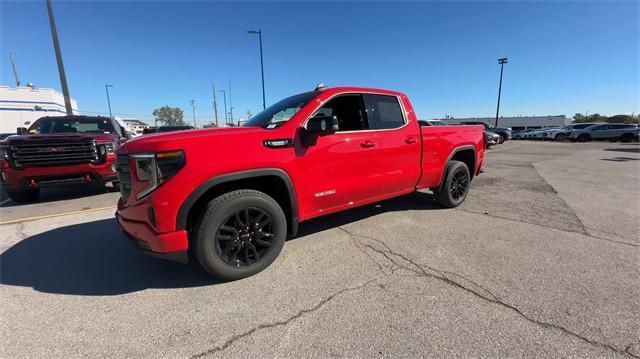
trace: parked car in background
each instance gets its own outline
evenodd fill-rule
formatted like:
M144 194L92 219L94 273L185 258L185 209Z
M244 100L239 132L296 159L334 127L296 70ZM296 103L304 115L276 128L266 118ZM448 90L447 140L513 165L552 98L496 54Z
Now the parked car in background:
M630 142L634 140L638 140L639 132L638 124L595 124L585 128L576 130L572 130L569 136L569 140L573 142L585 142L593 140L605 140L626 142Z
M515 132L512 133L512 139L518 140L526 138L525 137L525 135L533 131L538 130L536 129L524 129L526 130L522 130Z
M481 172L484 156L483 128L479 126L420 126L407 96L395 91L353 87L324 88L319 86L316 90L292 96L274 104L239 127L203 129L189 133L175 132L135 138L125 143L117 152L118 175L122 183L117 215L119 225L144 253L181 261L188 261L187 249L192 249L197 260L209 274L227 280L240 279L260 272L272 263L280 253L287 237L296 235L299 222L424 189L432 189L436 202L445 207L456 207L464 201L473 178Z
M500 135L497 134L489 131L484 130L484 134L485 144L485 148L489 148L494 145L496 145L500 143Z
M0 176L2 184L9 197L16 202L28 202L36 199L42 187L56 186L70 184L103 184L117 180L115 165L115 152L127 139L118 123L109 117L69 116L56 116L37 119L28 129L19 127L17 135L11 136L0 142Z
M498 134L501 138L499 144L507 140L512 140L512 129L509 127L494 127L486 122L480 121L467 121L461 124L470 125L484 125L485 129L491 132Z
M174 126L167 126L153 127L145 128L142 132L142 134L146 134L162 132L166 132L181 131L194 129L194 127L193 126L185 125L178 125Z
M574 124L559 128L552 129L545 131L544 139L558 141L564 141L568 139L571 131L583 129L597 123L580 123L578 124Z

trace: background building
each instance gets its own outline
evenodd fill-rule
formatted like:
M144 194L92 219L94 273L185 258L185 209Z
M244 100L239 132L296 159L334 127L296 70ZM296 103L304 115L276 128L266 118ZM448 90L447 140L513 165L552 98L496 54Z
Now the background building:
M0 86L0 133L12 133L16 132L17 127L27 127L37 119L46 116L62 116L66 114L63 94L53 89L47 88L36 88L32 86L12 88L5 86ZM71 99L71 103L74 114L79 114L77 103L74 99Z
M141 121L134 118L124 118L115 116L114 119L118 122L124 127L126 131L131 132L135 134L141 134L144 129L149 127L149 125Z
M564 115L558 115L554 116L529 116L507 117L500 117L498 121L498 127L510 127L514 130L519 130L529 128L561 127L570 124L571 120ZM459 124L472 121L481 121L489 124L495 126L495 117L484 117L458 118L448 117L440 120L448 124Z

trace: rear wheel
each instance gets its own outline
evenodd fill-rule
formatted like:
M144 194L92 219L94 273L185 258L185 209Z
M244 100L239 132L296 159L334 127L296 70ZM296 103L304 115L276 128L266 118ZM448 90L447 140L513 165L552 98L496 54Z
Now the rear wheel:
M505 139L506 138L502 135L499 135L498 142L497 140L498 144L500 144L504 143Z
M23 188L15 189L5 188L8 195L14 202L19 203L24 203L31 202L36 200L39 194L40 188Z
M444 207L451 208L459 206L465 199L469 190L471 178L469 170L465 163L458 161L449 161L445 168L445 175L441 185L433 190L433 193L437 203Z
M629 142L633 141L634 137L632 134L624 134L620 137L620 141L623 142Z
M195 228L194 252L198 261L208 273L218 278L226 280L234 280L244 278L255 274L267 268L278 256L285 242L287 230L286 217L278 203L271 197L261 192L253 190L237 190L219 196L210 202Z

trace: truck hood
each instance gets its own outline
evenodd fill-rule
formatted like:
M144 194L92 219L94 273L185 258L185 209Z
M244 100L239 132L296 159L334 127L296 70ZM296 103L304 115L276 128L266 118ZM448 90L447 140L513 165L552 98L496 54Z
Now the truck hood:
M195 143L199 140L215 141L217 139L224 137L225 141L241 142L245 138L249 138L249 135L268 131L259 127L246 127L242 126L240 127L198 129L170 132L149 134L140 136L130 140L123 144L118 152L130 153L133 152L153 152L185 148L185 144Z
M59 134L29 135L13 135L8 137L0 143L5 144L16 144L21 143L54 141L56 142L68 140L69 141L76 141L90 139L94 139L100 142L114 141L114 135L110 133L61 133Z

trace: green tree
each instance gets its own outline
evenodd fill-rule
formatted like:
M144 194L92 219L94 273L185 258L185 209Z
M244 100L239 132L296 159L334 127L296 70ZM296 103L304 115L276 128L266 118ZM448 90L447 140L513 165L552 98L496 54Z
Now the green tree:
M166 126L181 125L185 125L183 118L183 112L180 108L174 107L164 106L158 109L154 109L153 114L156 120Z
M633 117L629 115L619 114L620 115L616 115L609 117L607 122L612 123L633 123Z

